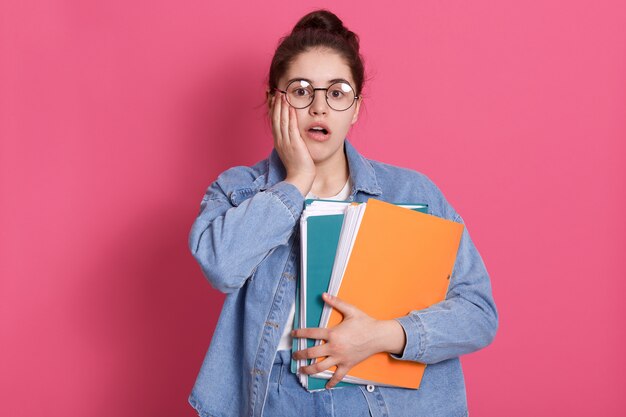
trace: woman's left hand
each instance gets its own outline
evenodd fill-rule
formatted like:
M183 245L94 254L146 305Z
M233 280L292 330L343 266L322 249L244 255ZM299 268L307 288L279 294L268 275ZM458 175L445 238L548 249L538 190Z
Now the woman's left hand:
M323 361L299 369L306 374L316 374L336 365L337 368L333 376L326 385L327 389L334 387L356 364L379 352L391 351L387 349L397 350L400 345L404 346L405 340L404 332L400 324L394 320L376 320L354 306L338 298L324 292L323 297L325 302L343 314L342 322L331 328L303 328L292 331L292 337L326 340L326 343L294 352L293 359L310 359L320 357L326 357Z

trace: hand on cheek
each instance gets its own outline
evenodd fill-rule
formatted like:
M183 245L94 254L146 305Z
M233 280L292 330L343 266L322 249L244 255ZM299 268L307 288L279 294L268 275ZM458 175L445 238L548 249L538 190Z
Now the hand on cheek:
M274 139L274 146L278 153L286 169L286 181L291 183L298 188L303 195L306 195L310 190L315 178L316 168L306 145L300 134L296 113L295 109L286 102L285 96L281 93L276 93L273 98L271 119L272 121L272 131Z

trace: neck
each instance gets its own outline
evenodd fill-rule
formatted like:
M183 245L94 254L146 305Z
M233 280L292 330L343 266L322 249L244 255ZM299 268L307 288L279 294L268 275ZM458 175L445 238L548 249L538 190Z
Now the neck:
M333 196L339 193L344 186L349 176L349 169L346 156L344 151L338 152L335 157L325 161L323 161L316 165L316 176L311 189L311 192L315 195L322 198Z

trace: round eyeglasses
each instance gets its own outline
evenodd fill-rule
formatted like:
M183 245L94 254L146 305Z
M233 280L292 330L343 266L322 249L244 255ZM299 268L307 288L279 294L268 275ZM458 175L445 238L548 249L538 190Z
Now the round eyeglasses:
M314 88L311 83L305 80L294 80L288 84L286 90L281 90L277 88L276 90L286 95L287 102L293 107L297 109L302 109L308 107L313 103L315 95L315 91L321 90L326 92L325 97L327 103L330 108L336 111L344 111L349 109L358 98L350 84L344 81L339 81L332 84L326 88Z

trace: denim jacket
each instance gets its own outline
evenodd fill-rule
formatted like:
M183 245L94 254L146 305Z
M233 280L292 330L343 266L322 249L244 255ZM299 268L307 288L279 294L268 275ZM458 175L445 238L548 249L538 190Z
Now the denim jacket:
M286 171L277 153L274 149L269 157L251 167L238 166L223 172L209 187L201 202L199 214L192 226L189 238L190 249L211 285L227 295L209 348L189 398L190 403L202 417L261 416L268 387L269 375L295 294L299 267L299 219L303 209L304 198L295 186L284 181ZM493 340L498 324L498 317L492 294L490 280L483 262L468 233L464 229L446 299L425 309L413 311L397 319L406 333L406 345L401 355L389 354L397 360L416 361L428 364L418 390L386 387L360 387L367 400L373 415L447 417L468 415L464 380L459 356L483 348ZM366 202L369 197L390 202L415 202L428 204L430 214L458 222L464 222L432 182L424 174L364 158L346 139L344 145L352 183L350 201Z

